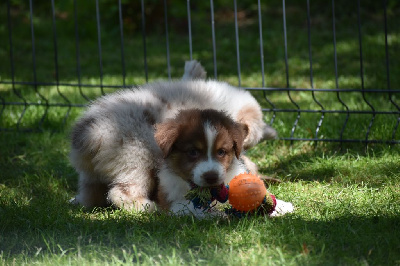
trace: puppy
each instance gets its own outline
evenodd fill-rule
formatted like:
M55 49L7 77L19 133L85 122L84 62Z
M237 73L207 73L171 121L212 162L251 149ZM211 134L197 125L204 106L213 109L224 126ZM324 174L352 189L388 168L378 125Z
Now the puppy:
M205 215L199 210L194 208L193 204L185 199L185 196L193 184L202 187L210 187L229 183L232 178L239 174L247 171L246 167L241 159L242 146L248 131L245 126L235 122L223 112L210 109L206 110L188 109L180 112L176 117L156 126L155 138L162 151L164 160L158 174L159 179L158 202L161 207L177 214L194 214L199 217Z
M89 208L97 206L113 205L120 208L152 211L156 209L156 201L162 207L177 213L181 211L183 197L191 182L203 186L209 186L228 181L233 175L247 170L256 171L254 164L248 160L240 160L242 150L253 146L262 140L276 137L276 131L264 123L260 106L250 93L222 82L201 80L205 77L205 71L195 60L185 64L185 73L182 80L150 83L134 89L120 91L104 96L93 102L72 129L70 161L79 174L79 187L75 202ZM247 168L242 161L247 161Z

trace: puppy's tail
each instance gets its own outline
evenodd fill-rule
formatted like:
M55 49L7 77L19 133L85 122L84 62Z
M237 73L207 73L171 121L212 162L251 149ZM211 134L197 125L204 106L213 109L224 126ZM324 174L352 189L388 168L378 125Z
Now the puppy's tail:
M187 80L206 79L207 74L205 70L201 64L197 61L195 60L191 60L193 61L187 61L185 62L184 73L182 80Z
M276 130L270 126L269 125L265 125L263 129L262 141L263 140L271 140L276 139L278 138L278 134Z

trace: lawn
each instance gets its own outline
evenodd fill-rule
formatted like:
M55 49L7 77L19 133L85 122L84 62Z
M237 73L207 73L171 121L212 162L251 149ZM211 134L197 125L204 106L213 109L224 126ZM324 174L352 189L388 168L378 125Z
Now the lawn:
M398 145L379 144L315 142L275 140L261 143L247 152L263 174L279 178L284 182L269 188L278 198L292 202L296 208L294 213L278 218L258 217L200 220L189 217L174 217L164 214L145 214L105 208L88 211L67 203L77 191L77 174L68 162L70 128L84 108L29 106L22 116L24 105L0 105L0 127L11 131L0 131L0 265L99 265L112 264L175 265L179 264L222 265L400 265L400 149ZM81 43L82 83L122 86L123 82L118 31L106 15L102 24L103 77L99 78L96 31L93 13L81 15ZM340 88L357 89L361 87L356 18L353 7L337 0L338 82ZM362 10L365 83L367 89L387 89L382 11L372 4ZM311 88L305 1L295 1L287 7L290 88ZM311 3L312 24L313 84L315 88L336 88L332 44L331 10ZM265 86L286 88L281 2L263 5L263 20L265 59ZM240 19L241 86L262 87L258 42L257 3L245 9L239 5ZM231 9L216 6L218 78L237 86L235 38ZM15 0L12 11L15 70L16 81L33 81L28 8ZM71 22L71 5L58 3L57 20L60 82L77 84L74 37L74 26ZM51 23L44 4L36 6L37 16L34 21L36 36L37 81L54 81L54 58L52 36L48 29ZM141 84L145 82L140 31L134 17L125 30L126 84ZM211 39L199 33L211 36L208 16L201 13L204 4L199 4L193 15L193 56L204 64L211 77L214 73ZM170 24L171 76L177 79L182 73L183 62L189 55L187 35L180 29L186 8L169 10L175 17ZM43 101L42 95L51 103L65 103L58 90L72 103L86 104L77 87L63 86L38 86L16 85L16 89L29 103ZM149 26L148 43L149 81L168 77L163 27ZM399 6L393 1L389 1L388 17L391 88L398 89L400 84L400 58ZM3 2L0 6L0 60L8 63L0 65L0 81L11 81L10 73L6 6ZM398 115L377 115L369 137L383 140L400 139L400 130L393 133ZM290 137L298 112L265 112L265 119L272 122L282 138ZM317 137L324 138L339 138L346 114L326 113ZM322 113L303 113L292 136L300 138L313 138ZM372 115L355 114L350 117L343 136L350 139L363 139ZM388 101L387 93L366 94L367 99L378 110L394 111L397 107ZM286 92L274 91L265 95L279 109L295 109ZM291 96L301 108L320 109L309 91L292 92ZM365 110L369 108L359 93L341 93L343 101L353 110ZM318 93L314 94L327 110L345 109L334 93ZM0 100L16 102L21 100L8 84L0 83ZM102 94L98 87L84 87L83 92L90 100ZM262 91L253 91L264 108L271 108ZM21 128L41 129L33 132L16 131L18 122ZM161 24L158 19L147 23ZM109 8L109 14L115 14L115 9ZM392 99L398 103L398 93ZM99 6L103 11L110 6ZM115 88L105 88L107 93Z
M197 221L190 217L176 217L131 213L119 210L103 209L88 211L69 205L68 200L75 194L77 175L68 163L68 143L66 133L44 133L36 134L1 133L1 157L0 214L1 218L0 237L0 260L2 264L48 264L55 265L114 264L140 262L146 265L151 264L172 265L181 264L272 264L294 265L299 264L379 264L392 265L400 263L400 226L400 181L399 150L389 147L370 149L366 152L336 152L329 147L311 147L307 144L297 143L291 146L281 141L261 144L249 151L250 157L259 164L262 172L283 179L284 183L270 187L270 191L283 200L291 201L297 207L294 213L281 218L253 217L244 219L214 220Z

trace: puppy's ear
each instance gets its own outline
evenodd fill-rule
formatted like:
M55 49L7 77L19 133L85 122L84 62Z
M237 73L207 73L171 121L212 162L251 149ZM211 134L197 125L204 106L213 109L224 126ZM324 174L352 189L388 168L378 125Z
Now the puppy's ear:
M246 137L248 133L248 129L247 125L239 123L235 123L235 124L231 130L231 135L233 139L234 143L234 148L237 159L239 159L241 153L243 148L243 144Z
M163 153L163 158L167 158L171 151L173 145L177 139L179 135L179 124L173 121L166 121L168 122L157 124L155 126L155 134L154 136L157 143Z

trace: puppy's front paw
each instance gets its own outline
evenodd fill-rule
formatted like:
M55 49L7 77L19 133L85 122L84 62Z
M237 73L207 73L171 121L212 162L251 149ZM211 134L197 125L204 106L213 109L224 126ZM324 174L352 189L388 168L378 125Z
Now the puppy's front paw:
M225 218L227 217L225 213L218 210L214 208L207 209L199 208L195 207L191 201L180 201L178 202L174 202L171 206L170 210L171 214L180 216L187 215L191 215L201 220L202 219L221 218Z
M294 207L292 203L283 201L278 199L276 199L277 204L276 205L275 209L270 215L270 217L273 217L282 216L288 213L292 213L294 211Z

